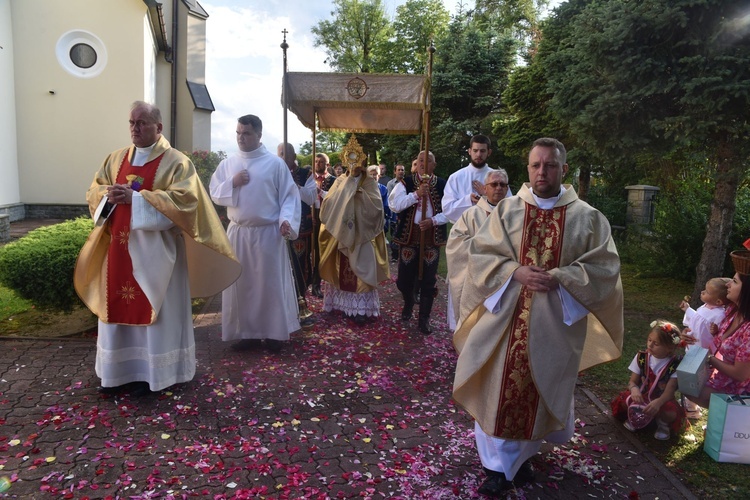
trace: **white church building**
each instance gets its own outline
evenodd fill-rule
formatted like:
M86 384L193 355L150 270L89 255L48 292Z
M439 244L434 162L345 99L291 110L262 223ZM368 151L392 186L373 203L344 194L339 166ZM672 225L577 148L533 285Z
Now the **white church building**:
M205 84L206 10L194 0L0 0L0 223L29 218L66 218L85 213L85 193L107 153L130 144L128 117L131 102L141 100L156 104L163 111L163 133L175 148L183 151L210 150L212 101Z

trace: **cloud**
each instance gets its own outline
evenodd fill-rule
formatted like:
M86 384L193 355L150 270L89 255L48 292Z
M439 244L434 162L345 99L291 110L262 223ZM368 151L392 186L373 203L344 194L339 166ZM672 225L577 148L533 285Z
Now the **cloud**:
M282 29L288 29L288 65L290 71L329 71L324 62L326 53L315 47L309 25L304 27L287 16L274 15L263 10L206 3L204 7L208 10L206 81L216 109L212 116L212 150L236 151L235 132L237 118L245 114L255 114L260 117L264 125L262 142L271 150L275 151L276 145L283 139L283 109L281 105L281 83L283 71ZM311 132L300 124L294 115L288 113L288 140L297 147L311 138Z

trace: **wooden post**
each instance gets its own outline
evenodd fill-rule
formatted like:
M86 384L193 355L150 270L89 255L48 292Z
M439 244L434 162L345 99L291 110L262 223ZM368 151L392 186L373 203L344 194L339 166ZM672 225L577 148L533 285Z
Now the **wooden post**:
M428 49L429 54L428 63L428 86L426 98L426 103L424 115L424 159L425 165L429 165L429 135L430 113L431 104L430 100L431 90L431 83L433 59L435 48L432 41ZM419 258L418 277L420 281L423 278L424 266L425 243L425 231L420 231L420 247ZM422 220L426 220L426 209L428 194L422 198ZM423 176L420 184L431 182L431 176Z

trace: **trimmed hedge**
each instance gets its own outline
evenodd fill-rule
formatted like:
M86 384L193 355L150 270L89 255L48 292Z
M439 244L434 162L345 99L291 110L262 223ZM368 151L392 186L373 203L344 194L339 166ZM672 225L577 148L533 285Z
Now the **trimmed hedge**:
M76 219L50 226L39 228L30 232L25 236L0 248L0 283L14 290L17 294L39 306L68 310L81 303L74 289L73 282L73 272L78 254L93 228L93 221L87 217L81 217Z

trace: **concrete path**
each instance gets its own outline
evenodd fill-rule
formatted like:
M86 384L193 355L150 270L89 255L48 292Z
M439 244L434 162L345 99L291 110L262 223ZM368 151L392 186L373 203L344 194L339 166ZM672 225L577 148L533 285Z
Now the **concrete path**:
M398 320L401 304L392 282L381 291L382 311L390 315L360 329L337 314L318 313L315 329L298 333L279 355L263 351L235 353L220 338L220 296L210 300L196 321L198 372L192 382L139 399L100 396L94 368L96 348L92 340L0 340L0 474L13 482L3 498L397 498L454 499L479 498L476 490L484 477L474 447L471 419L450 400L455 355L447 330L442 326L427 338L416 331L416 320L406 326ZM604 406L584 386L576 389L577 432L573 442L561 447L547 446L531 461L536 471L536 483L511 493L509 498L645 498L678 499L694 497L653 455L609 417ZM445 322L445 294L437 302L433 325ZM311 310L320 311L321 302L311 299Z

